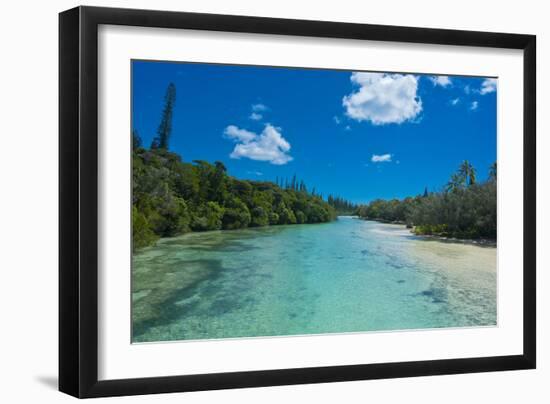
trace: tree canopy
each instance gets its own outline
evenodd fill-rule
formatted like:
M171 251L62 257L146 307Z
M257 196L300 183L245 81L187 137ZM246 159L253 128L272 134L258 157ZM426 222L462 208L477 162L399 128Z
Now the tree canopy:
M133 245L134 249L152 244L160 237L173 236L192 231L227 230L262 226L327 222L336 218L336 209L318 196L308 192L305 184L294 179L295 184L293 188L282 188L278 185L267 181L254 181L237 179L227 174L226 168L222 162L209 163L200 159L191 163L183 162L179 155L162 148L146 149L138 146L133 149ZM139 141L134 141L134 145L139 145Z

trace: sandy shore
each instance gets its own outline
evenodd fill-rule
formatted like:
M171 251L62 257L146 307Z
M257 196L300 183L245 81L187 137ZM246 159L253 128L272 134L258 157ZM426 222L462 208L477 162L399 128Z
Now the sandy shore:
M444 242L456 243L465 244L476 245L486 247L497 247L497 241L489 239L461 239L449 237L445 237L436 235L420 235L414 234L412 229L410 233L420 238L424 238L429 239L436 240Z
M414 228L408 228L405 223L396 221L392 222L388 221L369 219L357 217L360 220L372 221L391 225L402 226L408 229L412 235L429 240L436 240L444 242L466 244L481 246L486 247L497 247L497 240L489 239L462 239L450 237L446 237L437 235L423 235L414 233Z

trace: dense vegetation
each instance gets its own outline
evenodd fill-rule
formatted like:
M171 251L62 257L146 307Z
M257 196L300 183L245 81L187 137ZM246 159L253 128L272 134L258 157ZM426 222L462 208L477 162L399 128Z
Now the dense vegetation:
M287 224L316 223L329 221L336 218L336 210L319 196L310 194L306 190L284 189L271 182L265 182L242 180L229 176L223 163L219 162L213 164L203 161L183 162L178 155L161 148L147 150L138 146L133 153L133 244L135 249L151 244L159 237L173 236L187 232Z
M291 180L277 178L275 182L242 180L229 176L223 163L218 161L213 164L203 161L184 162L179 155L169 151L169 145L172 129L172 119L176 98L176 87L171 82L166 91L160 124L149 148L144 147L137 131L133 131L133 173L132 212L133 248L137 249L152 244L160 237L175 236L186 232L266 226L273 225L327 222L336 218L337 213L344 205L348 210L351 205L342 199L329 197L329 204L313 189L309 191L304 181L294 175Z
M480 238L496 239L497 229L497 219L496 188L497 168L495 162L491 167L489 177L485 182L477 183L475 168L468 161L464 161L450 179L444 190L440 192L429 193L426 189L423 195L402 199L383 200L379 199L358 208L357 213L362 218L391 222L406 223L417 234L471 239Z
M327 203L332 206L338 215L353 215L357 210L358 206L347 200L341 197L328 194ZM287 178L276 178L275 182L280 188L303 192L308 192L308 188L303 180L298 179L295 174L290 180ZM316 196L323 199L323 195L317 193L315 188L312 188L310 192L312 196Z
M327 201L329 205L333 206L339 215L351 215L355 214L358 208L357 204L352 203L341 197L329 195Z

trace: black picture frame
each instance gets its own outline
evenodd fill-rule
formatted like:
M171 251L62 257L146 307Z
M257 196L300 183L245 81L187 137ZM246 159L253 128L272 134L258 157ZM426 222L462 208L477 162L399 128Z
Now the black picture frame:
M495 371L523 369L534 369L536 365L536 80L536 36L528 35L419 28L271 18L109 8L78 7L59 14L59 295L59 390L79 398L283 385ZM465 46L518 49L523 51L524 68L523 113L524 168L523 211L523 355L506 356L288 369L98 381L98 139L98 28L99 24L317 37Z

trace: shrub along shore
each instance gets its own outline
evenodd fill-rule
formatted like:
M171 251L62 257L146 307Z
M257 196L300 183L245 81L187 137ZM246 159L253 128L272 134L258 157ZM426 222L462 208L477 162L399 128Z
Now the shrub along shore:
M450 179L444 190L431 193L426 189L423 195L401 199L384 200L378 199L359 207L357 213L360 218L385 222L405 224L410 228L414 234L421 235L433 236L445 239L466 239L477 240L492 244L497 236L497 206L496 202L497 194L497 167L495 162L490 168L489 176L484 182L477 182L475 169L468 161L464 161Z

